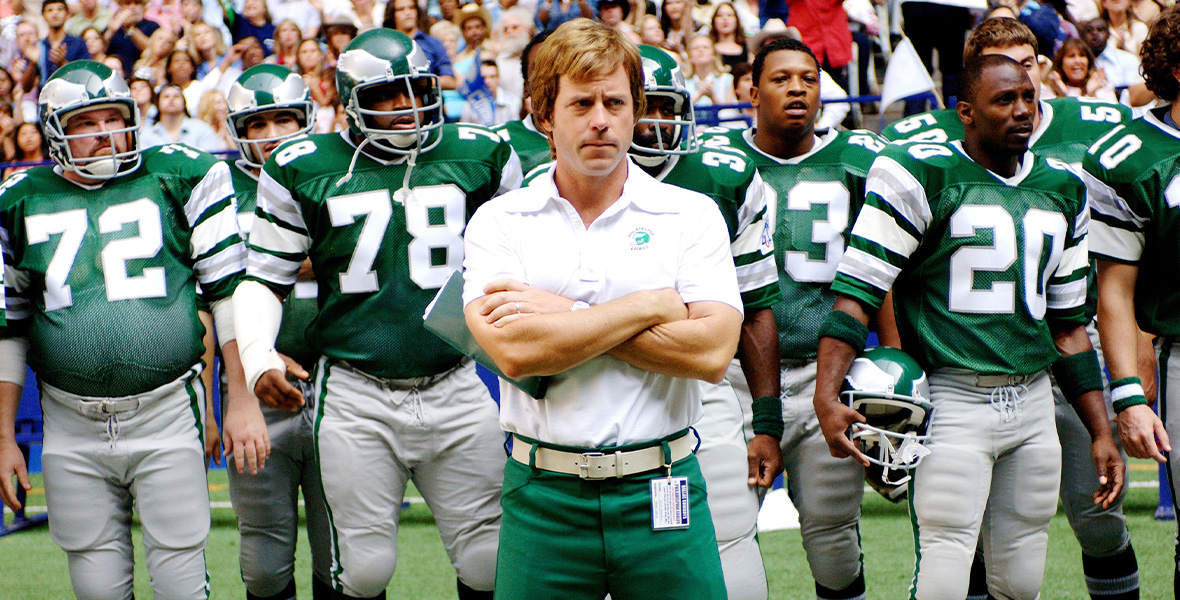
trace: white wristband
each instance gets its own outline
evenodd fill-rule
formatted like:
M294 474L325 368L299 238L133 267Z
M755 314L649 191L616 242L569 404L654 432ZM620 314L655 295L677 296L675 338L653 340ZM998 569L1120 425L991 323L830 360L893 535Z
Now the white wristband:
M27 338L23 337L7 338L0 339L0 382L14 383L23 387L27 373L26 358L29 343Z
M223 349L227 343L236 339L234 323L234 313L231 298L225 298L211 303L211 310L214 320L214 326L217 338L218 345Z

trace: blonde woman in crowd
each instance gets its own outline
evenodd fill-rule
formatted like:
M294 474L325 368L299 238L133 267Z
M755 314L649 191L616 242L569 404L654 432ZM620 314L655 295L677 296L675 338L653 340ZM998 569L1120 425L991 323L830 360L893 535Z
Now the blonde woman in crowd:
M224 94L218 90L210 90L203 93L199 101L196 117L209 125L214 131L224 146L221 150L230 150L236 148L227 126L228 103Z
M458 52L459 42L461 35L460 31L457 25L449 21L439 21L430 27L428 34L437 39L443 44L449 58L453 61Z
M190 29L192 43L191 47L197 58L197 76L202 79L217 67L229 50L224 38L218 30L209 24L201 22L193 25Z
M266 59L267 63L280 65L295 70L297 65L297 54L303 35L298 25L292 19L285 19L276 24L275 35L275 45L273 53Z
M166 81L166 65L169 56L175 48L177 38L170 28L160 27L149 37L148 44L144 49L139 60L133 65L133 72L138 75L150 73L149 79L158 85Z
M692 21L691 12L688 8L686 0L664 0L660 19L665 39L664 48L682 55L686 55L686 43L688 39L701 25Z
M729 104L734 103L733 78L726 70L714 47L712 39L707 34L697 34L690 37L688 44L688 54L690 75L685 82L691 94L694 105Z
M1131 6L1131 0L1102 0L1101 14L1109 24L1110 33L1109 44L1138 56L1140 45L1147 36L1149 27L1143 22L1139 20Z

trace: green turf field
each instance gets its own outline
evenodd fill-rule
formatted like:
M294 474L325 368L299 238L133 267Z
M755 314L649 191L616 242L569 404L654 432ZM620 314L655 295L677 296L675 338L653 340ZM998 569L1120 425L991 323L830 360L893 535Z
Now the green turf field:
M912 535L904 505L893 505L873 494L866 494L862 531L866 557L869 599L899 599L905 597L912 567ZM0 538L0 600L66 599L71 597L65 555L52 542L46 528ZM415 503L403 516L400 538L398 570L389 589L389 597L410 600L455 598L455 577L440 543L428 508ZM1172 547L1176 524L1156 521L1151 517L1158 501L1155 487L1132 488L1126 505L1139 562L1143 599L1171 598ZM800 546L798 530L771 532L760 537L773 599L811 600L815 590ZM1052 523L1048 565L1042 599L1047 600L1080 600L1086 598L1078 547L1064 517L1059 514ZM238 542L234 514L229 508L215 508L207 553L213 598L245 598L237 564ZM305 540L301 540L297 571L300 597L310 599L310 563ZM142 600L152 596L143 564L141 535L135 531L137 553L136 596ZM229 502L224 471L213 471L210 476L211 499L215 502ZM1153 481L1157 477L1153 465L1137 460L1131 472L1133 481ZM36 488L29 505L44 505L43 497ZM40 477L34 478L34 487L40 487Z

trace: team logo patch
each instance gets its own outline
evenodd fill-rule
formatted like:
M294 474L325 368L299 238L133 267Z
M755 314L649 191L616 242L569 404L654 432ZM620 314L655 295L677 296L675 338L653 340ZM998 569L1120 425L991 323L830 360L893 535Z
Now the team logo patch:
M644 228L636 228L630 232L628 236L630 241L630 249L634 251L639 250L646 250L649 246L651 239L651 230Z
M770 223L769 219L764 219L763 224L763 229L761 234L760 243L761 250L764 255L773 251L773 247L772 234L770 228Z

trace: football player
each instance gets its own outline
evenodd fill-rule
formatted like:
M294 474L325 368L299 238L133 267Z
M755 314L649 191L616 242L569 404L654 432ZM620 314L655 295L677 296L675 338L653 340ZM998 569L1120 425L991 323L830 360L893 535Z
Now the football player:
M1112 130L1091 147L1084 160L1085 169L1103 183L1091 201L1092 250L1098 258L1098 326L1111 378L1110 387L1122 445L1131 456L1167 462L1171 489L1176 489L1178 473L1170 460L1170 440L1180 436L1180 419L1169 403L1177 393L1180 372L1173 355L1180 326L1175 316L1177 264L1173 251L1177 251L1177 165L1180 107L1176 102L1180 89L1176 74L1180 65L1180 9L1171 6L1154 22L1141 48L1143 73L1149 90L1170 104L1151 110L1141 118ZM1135 343L1137 327L1157 336L1160 381L1159 418L1153 411L1143 390L1153 383L1150 371L1144 374L1138 364L1151 360L1151 354ZM1180 595L1180 561L1174 579L1174 591Z
M204 459L205 389L200 381L203 328L197 314L197 283L211 308L231 379L230 411L245 397L234 334L230 296L244 266L244 245L237 233L229 169L207 154L178 143L142 150L138 141L140 114L123 79L100 62L75 61L56 71L39 94L39 110L55 165L17 173L0 185L0 237L8 263L8 325L0 334L2 417L0 421L0 493L8 506L18 508L10 480L17 473L25 484L25 464L12 436L26 360L39 378L44 416L43 469L52 538L67 554L74 593L81 598L131 598L133 593L132 507L141 521L152 590L157 597L203 599L208 595L204 549L210 523ZM264 439L254 451L265 455Z
M241 572L249 599L294 599L296 587L294 576L299 517L299 489L304 491L307 533L312 555L312 585L315 598L330 598L330 537L312 439L314 400L307 377L318 357L304 337L317 312L317 288L308 261L304 261L292 292L284 302L276 350L299 366L291 367L306 404L295 412L268 406L260 407L272 443L265 469L252 468L241 458L228 470L230 498L239 522ZM233 180L240 229L247 238L255 217L258 181L262 166L280 144L297 136L310 134L314 125L314 108L308 87L299 75L277 65L258 65L245 71L231 87L228 96L227 127L240 152L240 158L227 160Z
M1122 507L1123 495L1108 507L1093 504L1091 500L1097 488L1097 477L1090 455L1090 436L1076 412L1055 385L1054 393L1057 428L1062 447L1063 468L1060 495L1065 514L1082 548L1083 570L1090 595L1104 599L1138 597L1138 566ZM1080 169L1083 157L1092 143L1120 124L1130 122L1131 110L1123 105L1073 97L1039 100L1040 86L1035 86L1038 98L1029 145L1034 154L1063 161ZM987 54L1002 54L1020 63L1035 83L1041 80L1034 35L1025 25L1014 19L995 18L986 20L973 31L967 43L965 55L968 60ZM910 117L887 128L884 134L892 139L941 142L963 139L963 126L954 110L941 110ZM1092 268L1086 309L1089 316L1096 312L1097 292ZM986 583L979 578L984 569L976 568L973 572L972 592L986 595ZM1100 351L1097 330L1092 321L1086 326L1093 345Z
M496 133L511 145L521 161L522 172L528 174L540 165L548 163L552 160L548 138L537 129L531 113L531 101L529 97L529 77L531 66L542 43L552 34L554 30L547 30L531 38L524 48L521 55L521 68L523 85L522 100L522 118L499 125L493 128Z
M313 375L316 399L315 446L332 535L331 587L348 597L382 597L395 568L398 518L406 485L412 480L434 513L444 545L458 573L460 598L490 597L494 582L504 452L497 408L470 361L423 328L422 312L448 277L463 264L463 228L476 206L520 184L519 162L509 145L489 130L476 126L443 124L439 86L421 49L401 32L379 28L361 34L347 46L337 65L337 83L350 126L348 131L290 141L274 151L261 171L256 217L250 233L247 279L235 291L234 304L243 310L242 353L248 384L265 403L281 406L301 406L304 395L283 376L286 368L274 347L282 312L281 300L295 286L303 259L310 258L319 288L319 311L309 336L321 354Z
M1110 431L1103 400L1100 368L1085 331L1086 233L1088 222L1085 185L1068 164L1027 152L1036 106L1036 89L1022 66L1007 56L987 55L966 64L957 112L964 125L965 139L945 144L916 143L887 147L874 162L867 183L867 195L832 287L839 299L821 327L815 407L832 455L868 462L847 437L846 429L866 418L838 399L841 383L854 357L864 348L869 313L879 307L891 287L902 346L928 373L933 414L927 455L914 472L909 489L916 540L914 595L918 599L965 597L977 539L982 541L992 596L1030 600L1038 596L1044 572L1049 523L1056 510L1061 465L1048 372L1050 365L1091 435L1099 487L1092 500L1109 507L1121 491L1124 466Z
M788 37L769 42L755 57L751 101L758 113L757 129L728 131L706 141L707 148L733 147L751 159L768 187L766 203L778 272L776 277L783 300L774 305L781 365L782 415L787 427L781 445L789 494L798 511L802 538L819 599L857 598L866 593L858 523L864 484L864 468L852 461L840 461L829 456L812 407L819 325L835 299L829 288L845 246L847 233L862 201L865 177L872 160L885 143L870 132L832 130L821 138L814 134L819 102L819 65L809 47ZM728 376L747 403L760 392L746 382L741 369L731 367Z

